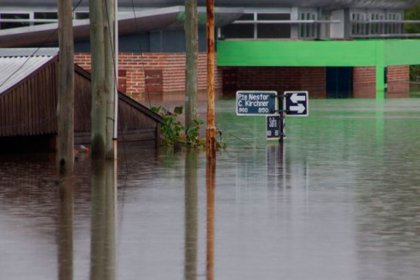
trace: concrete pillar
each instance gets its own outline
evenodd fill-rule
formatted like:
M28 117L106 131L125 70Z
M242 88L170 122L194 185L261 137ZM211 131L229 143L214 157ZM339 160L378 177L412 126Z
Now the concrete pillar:
M341 22L339 23L335 23L330 25L330 34L332 39L349 39L351 34L350 9L341 9L339 10L335 10L331 12L331 20L338 20Z
M376 99L384 99L385 97L385 66L382 64L378 64L380 65L376 65Z
M291 39L299 39L299 24L292 24L291 27ZM291 11L290 18L292 20L298 20L299 18L299 11L297 7L293 7L292 9L291 7Z

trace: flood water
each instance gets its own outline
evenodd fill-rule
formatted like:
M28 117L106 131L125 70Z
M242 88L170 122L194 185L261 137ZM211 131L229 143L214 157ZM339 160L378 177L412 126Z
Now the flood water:
M53 158L47 155L15 156L0 156L0 279L16 280L31 279L128 279L300 279L420 279L420 99L383 100L311 100L308 118L287 118L287 138L284 145L265 140L265 119L261 117L235 117L234 101L218 100L217 121L227 148L218 152L214 178L203 151L165 151L134 145L119 147L119 163L97 164L82 156L76 163L76 176L60 182L56 180Z

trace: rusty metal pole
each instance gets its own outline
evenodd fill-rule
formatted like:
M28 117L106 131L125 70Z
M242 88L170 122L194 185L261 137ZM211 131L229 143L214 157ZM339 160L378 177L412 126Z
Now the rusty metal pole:
M214 228L215 186L216 154L216 137L215 114L215 89L214 84L215 80L214 76L215 68L215 45L214 22L214 0L206 0L207 16L207 92L208 96L207 117L206 144L207 161L206 166L207 202L207 259L206 263L207 279L212 280L214 279Z
M207 20L207 84L207 93L208 97L207 116L206 146L207 152L207 158L215 158L216 150L216 137L215 114L215 76L214 78L215 70L215 43L214 20L214 0L206 0Z
M57 117L58 123L57 152L57 163L60 174L63 175L72 174L74 167L74 46L73 37L72 14L72 0L60 1L58 3L59 27L59 57L58 94Z

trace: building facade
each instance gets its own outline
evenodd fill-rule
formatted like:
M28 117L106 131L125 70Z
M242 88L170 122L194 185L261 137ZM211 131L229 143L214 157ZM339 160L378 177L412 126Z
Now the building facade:
M403 58L388 64L387 53L367 45L360 48L372 51L363 59L356 58L342 62L339 53L334 56L335 61L326 58L313 63L313 57L327 56L331 46L359 49L358 43L379 39L386 43L389 39L396 44L407 36L404 32L404 9L420 2L419 0L337 0L333 1L319 0L265 0L255 1L245 0L237 1L219 0L216 9L218 48L217 88L225 94L230 95L237 90L246 89L308 90L313 97L372 97L391 96L404 96L408 94L409 86L408 64L417 64L416 59L408 60ZM185 13L182 0L169 0L141 1L119 0L120 58L119 87L137 100L145 100L148 95L163 96L184 90L185 76L185 42L183 28ZM19 0L9 1L2 1L0 15L0 47L18 47L53 46L57 44L56 35L51 35L57 24L57 8L55 0ZM89 41L89 10L86 1L74 1L76 60L85 69L90 70ZM199 90L205 90L206 67L205 50L205 1L199 1L200 38L199 75ZM298 57L299 63L282 56L282 52L291 44L305 44L296 48L301 52L288 52L288 56ZM271 59L255 61L251 57L266 56L260 49L271 52ZM242 49L243 45L249 49L244 57ZM359 55L343 50L344 55ZM342 45L333 45L337 42L347 42ZM235 51L243 56L235 58ZM373 62L368 56L377 56ZM411 40L413 44L417 44L417 40Z

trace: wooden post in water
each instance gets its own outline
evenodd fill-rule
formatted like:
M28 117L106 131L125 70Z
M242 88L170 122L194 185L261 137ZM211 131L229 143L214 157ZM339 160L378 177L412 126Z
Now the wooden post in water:
M116 99L115 95L116 85L116 70L115 66L116 62L115 51L115 31L114 33L115 25L115 0L104 0L106 6L104 13L105 17L104 26L105 56L105 79L106 101L106 139L105 143L106 155L105 155L107 159L115 159L116 157L114 146L114 123L116 119L115 116L115 104Z
M207 25L206 23L207 31L207 93L208 97L207 116L206 146L207 152L207 159L211 158L215 158L216 150L216 137L215 114L215 80L214 76L215 70L215 43L214 20L214 0L206 0L207 20Z
M105 159L106 128L106 117L107 105L106 107L105 74L104 70L105 68L105 51L104 24L105 20L104 18L102 0L89 0L90 20L90 35L92 67L91 73L92 81L92 97L91 120L91 156L95 159Z
M72 14L72 0L60 0L58 3L59 29L59 57L58 94L57 117L58 132L57 143L57 163L60 174L64 175L73 173L74 165L74 48L73 37Z
M197 4L197 0L185 0L185 14L186 14L184 27L185 31L186 49L186 68L185 73L186 77L185 86L185 128L187 129L191 127L196 114L196 105L197 83L197 67L198 45L198 23Z
M115 104L115 84L116 76L114 50L115 43L114 38L115 8L115 4L114 0L89 0L91 35L92 76L92 96L91 125L92 158L97 159L111 159L115 158L113 139L114 138Z

